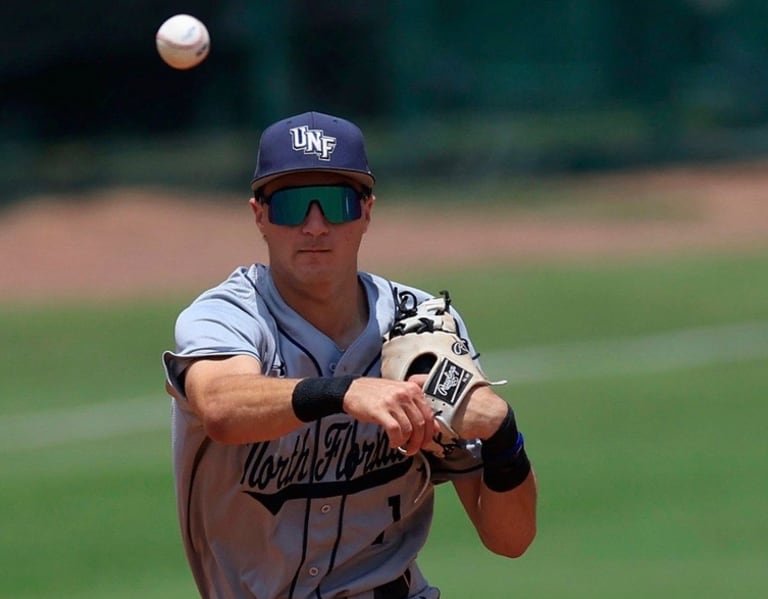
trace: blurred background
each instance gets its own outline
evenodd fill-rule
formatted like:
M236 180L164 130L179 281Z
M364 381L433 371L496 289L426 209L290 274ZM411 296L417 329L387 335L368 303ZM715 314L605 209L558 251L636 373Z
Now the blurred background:
M517 172L528 174L753 156L768 152L768 4L759 0L672 0L666 1L554 0L542 3L451 0L368 2L361 0L315 2L226 0L70 2L7 0L0 9L0 182L5 202L26 193L133 182L241 189L252 167L258 133L267 123L311 108L341 114L359 122L368 134L382 181L394 177L501 177ZM213 48L205 63L189 72L172 71L159 60L152 38L160 22L179 11L193 14L208 24Z
M516 409L540 484L539 535L523 559L507 560L485 552L449 486L438 487L433 534L419 561L446 598L674 597L763 598L768 588L768 486L764 429L768 408L768 3L757 0L339 1L5 0L0 12L0 598L164 599L196 596L178 533L171 471L168 397L164 393L160 353L172 346L174 318L199 292L223 279L236 266L266 257L245 205L260 130L279 118L312 109L348 117L363 127L377 184L376 216L362 253L364 267L434 292L449 288L491 378L510 379L500 391ZM154 36L162 21L180 12L203 19L213 40L209 58L193 71L174 71L156 55Z

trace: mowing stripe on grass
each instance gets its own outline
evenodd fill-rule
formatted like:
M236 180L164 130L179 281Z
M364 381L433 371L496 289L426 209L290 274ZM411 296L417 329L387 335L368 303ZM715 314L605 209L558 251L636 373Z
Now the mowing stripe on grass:
M9 452L16 450L29 450L49 447L81 441L100 440L131 434L156 431L169 427L170 413L170 399L157 396L152 398L139 398L121 401L115 401L64 408L55 408L38 412L4 416L0 416L0 453Z
M660 334L605 340L596 340L530 347L489 353L482 356L483 367L492 379L505 378L512 384L654 372L768 358L768 321L756 321L743 324L678 330ZM169 428L169 399L158 396L86 405L73 408L58 408L32 413L0 416L0 453L44 448L81 441L109 439L117 436L159 431Z
M490 353L481 356L482 366L491 379L506 378L511 383L539 382L557 380L569 380L616 375L676 370L722 363L745 361L768 358L768 321L756 321L741 324L676 330L658 334L603 340L594 340L530 347Z

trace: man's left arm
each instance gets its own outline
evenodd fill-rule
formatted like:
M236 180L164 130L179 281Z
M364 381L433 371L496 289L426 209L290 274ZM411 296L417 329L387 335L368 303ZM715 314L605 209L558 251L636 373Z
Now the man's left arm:
M483 475L479 477L454 481L454 485L461 502L485 546L495 553L510 557L519 557L526 551L536 535L536 517L537 487L535 475L525 452L522 435L518 433L514 414L504 399L500 397L488 386L474 388L471 394L454 416L453 425L464 439L477 438L484 442L483 456L484 462Z

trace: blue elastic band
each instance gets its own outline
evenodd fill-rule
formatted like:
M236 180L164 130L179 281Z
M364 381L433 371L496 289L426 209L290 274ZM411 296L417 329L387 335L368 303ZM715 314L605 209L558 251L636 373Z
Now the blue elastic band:
M513 458L518 455L524 446L524 437L522 433L518 431L516 441L514 446L496 455L484 457L484 461L493 462L507 460Z

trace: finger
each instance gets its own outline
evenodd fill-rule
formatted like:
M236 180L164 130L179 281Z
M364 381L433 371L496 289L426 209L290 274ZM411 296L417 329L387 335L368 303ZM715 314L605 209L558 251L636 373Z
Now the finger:
M428 425L434 421L434 411L429 401L424 397L424 401L419 403L419 408L424 419L427 424Z
M415 406L409 405L404 407L404 411L409 420L411 427L411 434L405 446L406 451L408 455L412 455L418 452L422 447L428 437L431 426L431 413L429 419L425 418L421 411Z
M425 444L429 443L436 433L437 430L434 424L434 414L430 404L426 399L422 391L419 390L412 403L402 406L414 428L406 448L411 455L423 448Z
M408 377L408 382L411 382L421 387L422 389L428 378L428 374L414 374Z
M437 430L434 425L434 413L431 405L428 399L423 392L420 392L416 399L415 404L420 413L422 420L423 418L424 435L430 439L435 434Z
M399 410L390 413L388 419L389 425L385 427L389 440L391 446L396 448L401 447L407 451L407 445L413 431L413 427L403 411Z

